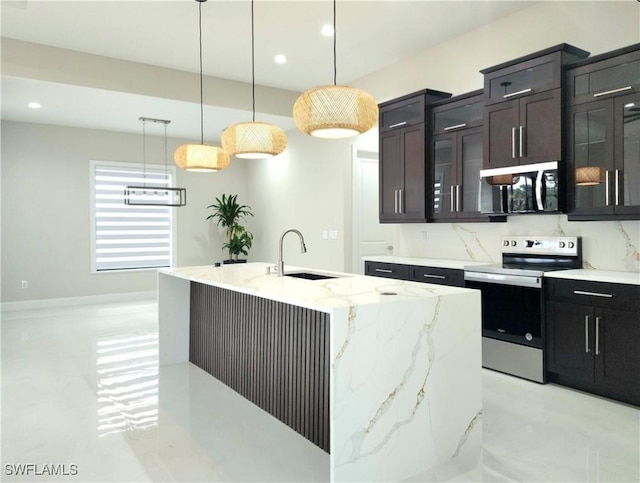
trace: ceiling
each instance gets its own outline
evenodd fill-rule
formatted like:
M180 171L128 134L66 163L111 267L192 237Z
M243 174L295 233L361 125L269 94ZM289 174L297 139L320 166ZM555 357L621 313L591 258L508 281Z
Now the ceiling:
M205 75L251 83L251 3L246 0L213 0L200 4L194 0L90 1L60 1L2 0L1 23L3 37L190 72L198 72L198 4L202 7L203 37L203 68ZM339 0L337 4L337 82L347 84L420 51L424 50L536 3L528 1L448 1ZM193 137L194 129L199 133L199 112L196 105L173 100L45 82L40 80L2 77L2 119L118 130L138 130L140 126L122 119L137 119L140 115L176 120L172 136ZM255 0L255 79L257 84L300 92L314 86L333 83L333 38L320 35L321 26L332 23L332 2L324 0L286 1ZM250 119L251 112L208 106L204 116L215 124L212 130L217 131L234 122ZM263 116L260 120L276 123L285 129L293 128L292 119L281 116ZM47 100L39 111L24 108L35 92ZM279 66L273 59L276 54L285 54L289 62ZM56 102L66 108L51 109Z

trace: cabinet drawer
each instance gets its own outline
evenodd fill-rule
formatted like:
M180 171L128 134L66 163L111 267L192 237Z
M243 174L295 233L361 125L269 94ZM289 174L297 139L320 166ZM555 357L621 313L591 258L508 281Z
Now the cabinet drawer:
M373 262L367 261L365 264L365 275L396 279L405 280L409 280L409 265L405 265L380 262Z
M567 70L568 104L576 104L609 98L614 96L626 94L640 90L640 44L636 44L634 51L612 57L608 57L596 62L592 62Z
M443 268L416 266L411 266L410 280L427 283L464 287L464 270Z
M551 279L544 279L545 291L546 300L558 300L585 305L591 305L596 307L613 308L621 310L640 311L640 286L599 282L594 282L575 280Z

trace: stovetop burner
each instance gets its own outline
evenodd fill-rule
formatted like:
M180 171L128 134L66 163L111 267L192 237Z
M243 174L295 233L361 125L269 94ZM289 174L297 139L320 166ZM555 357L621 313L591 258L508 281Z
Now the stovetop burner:
M490 273L519 276L542 277L545 272L578 268L582 268L581 237L543 237L509 236L502 239L502 264L493 264L465 266L464 270L468 272Z

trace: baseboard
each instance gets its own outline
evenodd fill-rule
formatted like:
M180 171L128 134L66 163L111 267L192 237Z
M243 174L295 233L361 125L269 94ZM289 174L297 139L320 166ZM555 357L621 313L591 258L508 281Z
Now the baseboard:
M44 309L52 307L72 306L94 304L132 301L143 300L151 300L155 301L157 298L157 291L145 291L143 292L120 293L114 294L106 294L91 296L69 297L50 299L42 299L26 301L6 302L0 304L0 308L2 312L14 312L24 310Z

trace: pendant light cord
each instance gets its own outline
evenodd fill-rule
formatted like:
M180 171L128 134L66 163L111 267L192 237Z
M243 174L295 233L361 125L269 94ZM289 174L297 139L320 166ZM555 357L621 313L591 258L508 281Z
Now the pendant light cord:
M253 115L252 119L255 123L255 50L254 27L254 0L251 0L251 31L252 53L252 109Z
M146 121L142 120L143 142L143 186L146 187Z
M203 132L203 69L202 46L202 14L201 10L202 6L202 2L207 0L198 0L199 10L199 55L200 77L200 104L201 138L201 144L204 144L203 139L204 139Z
M337 43L336 36L337 38L336 27L336 0L333 0L333 26L334 30L333 35L333 49L334 71L334 85L337 85L337 59L336 61L337 53L337 46L336 48Z

